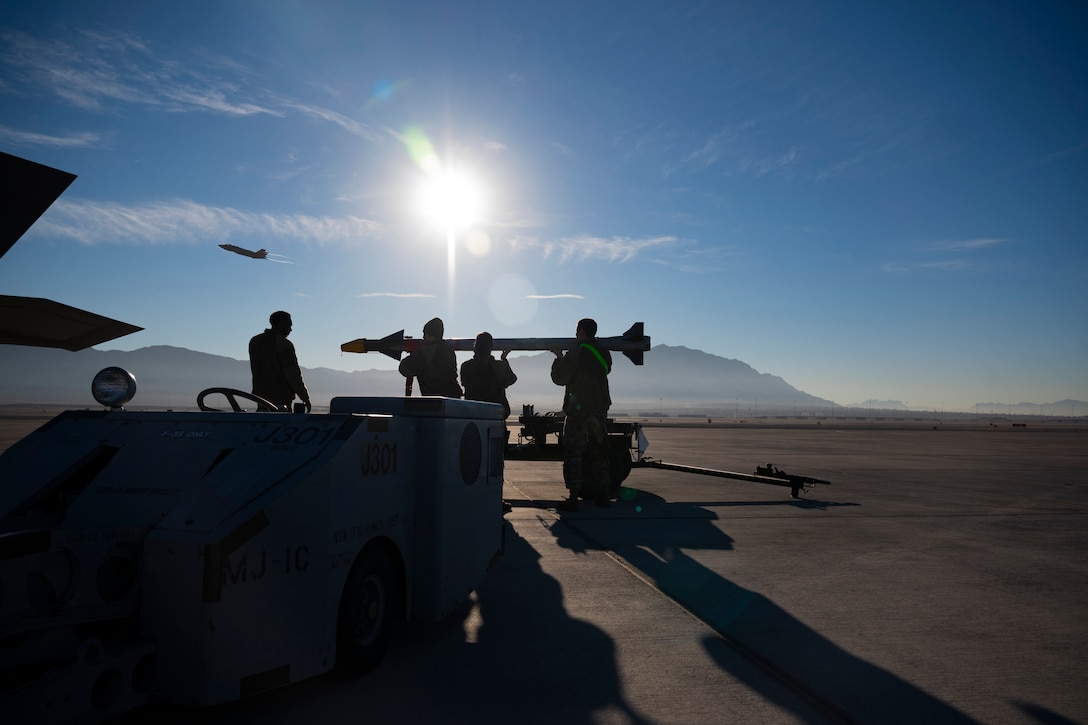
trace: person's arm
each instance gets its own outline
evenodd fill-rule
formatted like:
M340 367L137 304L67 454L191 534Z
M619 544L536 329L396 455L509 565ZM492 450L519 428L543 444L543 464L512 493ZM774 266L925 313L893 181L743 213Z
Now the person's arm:
M399 368L400 373L406 377L417 377L426 371L432 361L436 351L436 345L429 343L422 343L416 350L411 353L400 363Z
M514 384L517 380L516 374L512 371L512 367L506 358L505 353L498 363L500 373L499 378L500 385L504 388ZM464 380L463 374L461 379Z
M285 344L280 348L280 363L285 378L295 395L300 398L305 405L308 413L312 408L309 394L303 379L293 344L289 341L284 340Z
M400 362L398 370L405 378L410 377L417 376L424 368L422 357L418 352L412 352Z
M567 385L571 380L577 367L580 348L574 348L565 354L557 350L552 350L558 357L552 362L551 373L552 382L558 385Z
M474 394L478 392L477 380L474 374L475 367L472 358L463 362L460 368L460 380L462 385L466 392L471 390Z

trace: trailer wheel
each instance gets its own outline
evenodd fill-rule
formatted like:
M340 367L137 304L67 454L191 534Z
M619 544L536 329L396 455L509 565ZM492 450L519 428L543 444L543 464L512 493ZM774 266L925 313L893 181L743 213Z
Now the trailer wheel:
M336 667L346 674L360 675L369 671L380 661L388 641L395 597L393 587L395 579L392 565L387 555L378 548L365 550L357 559L349 574L342 594L338 617Z
M615 495L619 490L622 483L627 477L632 469L632 463L629 443L627 437L617 437L609 437L610 494Z

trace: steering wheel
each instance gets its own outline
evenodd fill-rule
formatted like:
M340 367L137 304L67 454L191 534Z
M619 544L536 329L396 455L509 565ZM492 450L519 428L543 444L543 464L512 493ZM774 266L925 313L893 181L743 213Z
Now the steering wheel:
M233 412L242 412L243 408L237 403L237 398L242 398L257 403L257 411L278 411L277 406L268 400L247 392L230 388L215 387L206 389L200 392L197 399L197 405L201 411L220 412L218 409L207 406L204 401L206 396L214 394L222 394L230 404Z

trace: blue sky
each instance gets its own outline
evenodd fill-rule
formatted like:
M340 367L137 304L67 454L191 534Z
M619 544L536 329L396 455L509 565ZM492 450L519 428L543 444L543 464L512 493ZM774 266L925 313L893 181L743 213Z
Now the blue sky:
M968 409L977 402L1088 400L1088 50L1088 9L1080 2L476 2L7 2L0 13L0 149L78 175L76 181L0 262L0 292L55 299L147 328L99 349L131 349L164 343L245 360L247 341L277 308L291 311L302 366L350 370L393 367L382 355L340 353L341 342L404 330L415 337L435 314L446 319L447 336L571 336L578 317L596 317L603 335L617 335L641 320L655 344L681 345L740 360L814 395L849 404L874 398L902 400L914 408ZM419 206L419 188L444 174L473 180L480 208L474 220L455 230ZM222 243L269 250L276 261L251 260L219 249Z

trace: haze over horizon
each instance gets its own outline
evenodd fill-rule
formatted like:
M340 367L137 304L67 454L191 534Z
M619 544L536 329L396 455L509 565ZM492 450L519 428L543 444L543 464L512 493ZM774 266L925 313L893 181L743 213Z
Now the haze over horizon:
M415 337L430 316L444 317L447 337L471 337L484 328L498 337L568 337L581 316L597 318L602 336L614 336L641 320L654 345L683 346L743 362L818 397L849 403L873 399L966 410L979 401L1088 400L1088 245L1088 97L1085 4L992 2L881 4L555 2L542 5L423 1L378 8L339 2L198 2L184 4L11 2L0 13L0 150L79 175L75 182L0 261L2 293L46 297L146 328L98 349L170 345L239 359L276 308L292 312L301 365L339 370L394 369L393 359L340 352L340 343L404 330ZM219 248L219 243L269 251L270 260L250 259Z
M1057 401L979 401L964 410L946 405L927 406L899 400L832 401L811 395L777 376L761 372L744 363L681 346L655 345L646 355L647 365L635 366L618 354L610 381L613 415L680 415L740 418L775 416L875 416L906 412L909 416L974 414L1081 417L1088 413L1088 402L1068 399ZM88 383L103 367L119 366L134 374L139 385L132 405L143 408L193 406L201 390L217 387L250 390L250 372L247 360L171 346L150 346L131 351L86 349L74 353L60 349L10 346L10 353L0 356L0 406L63 405L81 407L92 401ZM334 396L401 396L405 381L396 370L372 368L355 372L303 367L303 374L316 409L326 406ZM515 414L526 404L534 406L539 414L554 410L561 399L561 389L551 382L549 372L553 358L548 351L524 352L510 360L519 379L507 391ZM461 362L472 353L458 352Z

